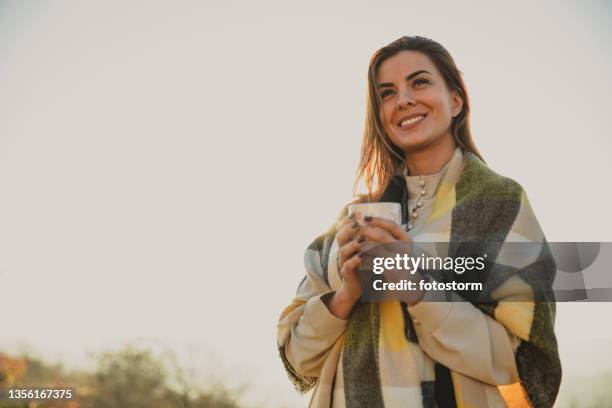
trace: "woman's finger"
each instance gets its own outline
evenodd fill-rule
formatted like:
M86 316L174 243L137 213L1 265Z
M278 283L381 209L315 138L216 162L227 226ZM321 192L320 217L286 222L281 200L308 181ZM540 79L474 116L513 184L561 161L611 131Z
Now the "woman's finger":
M340 247L348 242L356 233L360 227L360 223L357 216L351 217L345 217L341 222L337 231L336 238Z
M367 224L360 229L360 235L364 236L368 241L373 242L384 244L385 243L392 243L398 241L394 236L385 229L375 226Z
M347 278L349 274L354 273L359 267L361 263L361 257L359 254L355 254L343 264L341 270L340 269L340 274L343 279Z
M364 219L366 225L376 227L383 229L389 233L395 240L407 242L411 242L412 240L409 234L396 223L392 221L383 218L377 217L370 217L366 216Z
M346 260L351 258L355 253L359 252L362 246L366 239L362 235L350 241L341 247L340 247L338 252L339 262L340 267Z
M350 223L356 219L356 214L351 214L353 215L348 215L344 217L338 222L337 226L337 230L339 230L345 225L349 223Z

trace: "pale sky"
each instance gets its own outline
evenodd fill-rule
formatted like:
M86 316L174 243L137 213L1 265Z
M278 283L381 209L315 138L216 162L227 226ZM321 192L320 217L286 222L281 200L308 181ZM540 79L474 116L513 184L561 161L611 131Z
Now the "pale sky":
M87 352L116 347L136 339L146 345L168 345L201 370L222 372L236 382L251 380L252 390L245 402L295 407L304 405L287 380L276 352L274 322L290 299L303 275L303 252L308 243L330 226L341 207L350 200L363 126L367 67L372 52L403 35L425 35L445 45L464 74L471 98L473 137L491 168L523 184L549 241L612 241L610 140L612 95L611 8L603 2L474 2L346 1L334 2L58 1L2 1L0 7L0 284L5 311L0 346L12 351L23 341L50 359L62 359L76 365L87 365ZM612 370L612 328L602 325L612 312L611 304L559 304L557 331L566 376Z

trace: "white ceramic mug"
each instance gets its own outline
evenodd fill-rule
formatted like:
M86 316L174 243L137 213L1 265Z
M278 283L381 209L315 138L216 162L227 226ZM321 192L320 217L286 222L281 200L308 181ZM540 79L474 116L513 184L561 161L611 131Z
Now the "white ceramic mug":
M401 225L401 207L400 203L384 202L375 202L371 203L361 203L349 205L348 210L349 216L358 211L364 216L378 217L393 221L399 225Z

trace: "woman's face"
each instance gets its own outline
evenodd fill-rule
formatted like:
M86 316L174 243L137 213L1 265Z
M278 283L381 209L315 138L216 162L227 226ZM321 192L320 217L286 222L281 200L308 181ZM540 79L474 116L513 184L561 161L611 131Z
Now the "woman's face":
M462 101L455 91L449 91L442 76L429 58L425 54L415 51L402 51L387 59L379 66L376 81L377 89L382 101L380 113L384 129L391 141L405 152L421 150L445 142L452 142L452 135L450 131L450 126L452 118L460 113L462 105Z

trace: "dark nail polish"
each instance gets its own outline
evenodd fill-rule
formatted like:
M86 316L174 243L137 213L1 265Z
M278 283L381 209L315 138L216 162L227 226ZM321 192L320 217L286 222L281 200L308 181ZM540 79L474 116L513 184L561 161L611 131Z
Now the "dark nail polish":
M361 236L358 240L358 241L356 242L361 243L365 242L366 239L365 236Z
M357 229L359 225L357 221L354 221L352 225L353 230L354 229Z
M374 219L370 216L365 216L364 220L367 222L370 222Z

